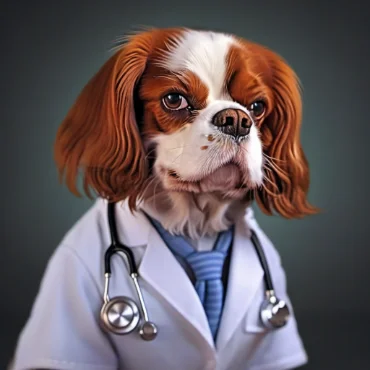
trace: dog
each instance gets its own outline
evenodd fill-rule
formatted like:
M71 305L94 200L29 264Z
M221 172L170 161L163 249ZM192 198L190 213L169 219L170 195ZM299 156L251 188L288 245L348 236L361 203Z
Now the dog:
M184 28L148 29L131 34L119 41L113 54L83 89L58 130L55 145L55 158L60 178L76 196L82 195L76 183L80 175L83 180L83 192L90 197L96 196L109 202L124 203L132 214L142 212L157 220L171 235L180 235L192 240L193 246L210 250L219 233L227 230L241 219L255 201L266 215L276 214L288 219L300 218L317 213L318 209L310 204L307 198L309 187L309 166L300 141L302 106L300 83L294 71L282 57L265 47L230 34ZM276 363L275 369L288 368ZM306 361L301 357L294 366Z

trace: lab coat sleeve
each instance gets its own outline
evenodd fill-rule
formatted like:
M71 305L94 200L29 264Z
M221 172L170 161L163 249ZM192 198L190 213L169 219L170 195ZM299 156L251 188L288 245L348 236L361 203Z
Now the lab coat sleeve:
M25 370L42 368L64 370L70 369L79 370L114 370L118 368L116 356L107 336L101 329L98 321L102 298L90 273L83 261L72 248L63 245L57 249L48 264L29 318L19 338L14 360L13 370Z

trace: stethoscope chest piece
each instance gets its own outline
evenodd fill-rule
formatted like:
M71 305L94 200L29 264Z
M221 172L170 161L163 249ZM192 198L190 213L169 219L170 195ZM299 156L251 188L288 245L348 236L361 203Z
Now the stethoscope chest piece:
M273 293L267 295L267 298L263 302L261 308L261 319L266 328L272 329L276 329L285 326L289 318L290 314L289 309L285 301L278 299Z
M122 334L127 334L133 331L137 327L140 320L140 313L136 304L133 300L127 297L120 296L112 299L105 303L102 308L100 313L101 319L103 324L107 330L119 335Z

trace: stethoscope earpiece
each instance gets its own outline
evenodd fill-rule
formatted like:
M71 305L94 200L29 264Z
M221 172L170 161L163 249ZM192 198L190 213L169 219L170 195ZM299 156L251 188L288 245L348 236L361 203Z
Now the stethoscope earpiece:
M290 314L289 309L285 301L281 300L277 298L272 290L266 292L266 297L261 306L260 314L261 320L264 326L269 329L277 329L285 326L289 318Z

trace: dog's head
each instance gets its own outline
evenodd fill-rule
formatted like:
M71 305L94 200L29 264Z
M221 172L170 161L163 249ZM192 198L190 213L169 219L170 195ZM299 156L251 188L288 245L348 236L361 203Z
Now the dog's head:
M56 159L61 176L66 175L66 181L70 189L77 194L76 179L79 169L83 171L84 188L88 195L91 188L101 196L116 201L128 198L131 209L135 208L138 200L155 181L168 193L215 194L222 199L256 199L262 210L269 215L274 211L287 218L301 217L316 211L306 200L309 183L308 165L300 143L300 129L302 109L299 85L295 73L278 55L263 47L231 35L179 28L147 30L131 36L102 67L83 90L58 131L55 151Z

